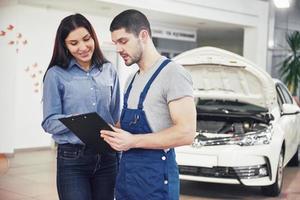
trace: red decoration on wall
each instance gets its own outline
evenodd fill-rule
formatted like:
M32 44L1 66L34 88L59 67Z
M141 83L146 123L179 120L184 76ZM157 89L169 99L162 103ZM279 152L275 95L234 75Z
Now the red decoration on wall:
M17 54L23 49L21 48L28 44L28 41L21 32L17 32L17 31L14 25L10 24L4 29L0 30L0 36L7 41L7 45L11 47L14 47ZM42 81L43 70L39 66L37 62L34 62L31 66L27 66L24 70L28 75L28 76L32 81L33 91L34 93L38 93L41 91Z
M16 53L19 53L23 46L27 45L28 44L28 40L24 38L22 33L18 32L13 38L8 38L8 36L12 36L10 35L16 32L15 31L15 26L11 24L9 24L6 29L8 31L1 30L0 32L0 36L2 36L8 39L8 43L6 43L10 46L15 46ZM10 34L8 34L9 32Z
M9 24L7 28L7 30L13 30L14 28L14 26L10 24Z
M38 64L37 62L36 62L31 65L32 66L27 66L25 69L25 71L29 76L33 83L33 92L35 93L39 93L41 91L42 79L43 70L41 68Z

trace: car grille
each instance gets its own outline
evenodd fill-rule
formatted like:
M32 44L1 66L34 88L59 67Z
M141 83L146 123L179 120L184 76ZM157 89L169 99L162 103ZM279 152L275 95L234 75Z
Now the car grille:
M260 165L241 167L216 167L208 168L204 167L186 166L181 165L180 164L179 169L180 174L185 175L189 175L207 177L223 178L242 179L248 179L261 177L268 176L268 173L263 175L259 174L259 170L263 168L267 170L266 165Z

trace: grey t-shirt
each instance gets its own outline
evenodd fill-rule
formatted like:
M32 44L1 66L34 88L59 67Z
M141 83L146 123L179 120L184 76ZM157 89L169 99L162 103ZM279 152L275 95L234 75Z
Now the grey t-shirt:
M165 66L154 80L149 89L144 102L143 107L144 105L143 111L144 110L149 124L153 132L156 132L170 127L173 125L168 106L168 103L174 100L187 96L193 97L193 93L192 80L191 75L180 65L172 61ZM139 99L141 93L148 81L156 70L160 65L167 57L162 57L154 65L150 70L143 74L137 73L134 81L132 87L129 97L128 102L128 108L136 109L138 105ZM127 91L128 86L132 79L134 74L129 77L125 91Z

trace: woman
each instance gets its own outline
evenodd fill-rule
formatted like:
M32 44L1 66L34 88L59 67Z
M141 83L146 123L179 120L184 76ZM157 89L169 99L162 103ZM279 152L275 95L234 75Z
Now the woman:
M104 57L100 49L95 32L89 21L85 17L80 14L75 14L67 17L62 20L57 30L52 58L44 77L43 100L43 119L42 126L46 132L50 133L55 141L58 145L57 158L57 186L59 198L63 200L109 200L114 198L114 193L115 179L117 168L117 155L113 153L101 154L95 154L89 147L85 145L67 128L57 119L61 118L84 113L96 112L104 118L109 124L115 124L119 117L120 103L119 98L120 94L118 77L115 68Z

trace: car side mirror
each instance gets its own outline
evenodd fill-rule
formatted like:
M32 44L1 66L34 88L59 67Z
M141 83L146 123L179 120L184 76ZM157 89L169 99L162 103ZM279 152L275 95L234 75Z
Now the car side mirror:
M269 121L273 121L275 119L273 115L269 113L266 115L266 120Z
M282 107L282 115L290 115L299 113L299 111L300 111L298 107L292 104L283 104Z

